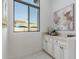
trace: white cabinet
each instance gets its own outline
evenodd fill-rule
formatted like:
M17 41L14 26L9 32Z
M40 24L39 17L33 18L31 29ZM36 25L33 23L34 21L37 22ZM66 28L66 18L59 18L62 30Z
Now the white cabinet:
M54 57L57 59L66 59L64 58L65 54L66 46L65 41L64 43L58 40L54 40L54 50L55 48L54 53Z
M52 56L56 59L76 59L76 42L75 38L71 38L61 37L54 36L44 35L43 44L43 49Z
M59 48L58 41L56 40L54 40L54 55L53 56L57 59L59 58Z
M53 44L54 44L51 38L47 36L47 38L45 35L43 42L43 49L51 55L54 55L54 49L53 46L54 48Z
M43 48L46 52L47 51L47 47L48 41L47 40L43 40Z
M47 51L49 54L54 55L53 53L54 53L53 47L53 43L52 39L49 39L48 42L47 47Z

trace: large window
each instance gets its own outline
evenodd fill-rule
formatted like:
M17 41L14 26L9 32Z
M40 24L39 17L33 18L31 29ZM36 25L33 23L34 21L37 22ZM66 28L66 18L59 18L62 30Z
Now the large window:
M40 30L39 26L40 28L39 24L40 26L40 20L39 22L40 18L40 13L39 0L14 0L14 12L15 10L14 15L14 31L17 32L21 32L25 31L26 32L38 32Z

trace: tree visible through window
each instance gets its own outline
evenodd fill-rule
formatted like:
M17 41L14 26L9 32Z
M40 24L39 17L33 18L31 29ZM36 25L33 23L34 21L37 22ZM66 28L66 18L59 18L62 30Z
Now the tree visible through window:
M16 32L20 32L24 31L27 32L25 31L30 32L35 32L39 31L39 24L40 26L39 22L40 24L39 20L40 14L39 16L40 9L39 4L39 0L14 0L14 12L15 10L14 15L14 31Z

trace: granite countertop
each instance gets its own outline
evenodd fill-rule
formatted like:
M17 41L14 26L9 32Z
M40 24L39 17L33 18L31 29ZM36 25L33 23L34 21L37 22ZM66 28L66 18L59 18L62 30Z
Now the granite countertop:
M45 34L45 36L50 36L52 38L62 39L67 40L68 39L72 39L76 40L76 35L71 35L73 34L69 35L56 35L58 36L54 35Z

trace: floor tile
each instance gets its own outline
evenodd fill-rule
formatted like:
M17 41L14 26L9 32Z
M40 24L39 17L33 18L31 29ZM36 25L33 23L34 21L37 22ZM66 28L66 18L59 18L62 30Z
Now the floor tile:
M27 57L21 58L24 59L53 59L51 57L42 51L42 52L37 53L29 56Z

